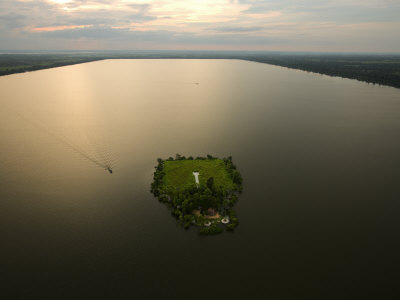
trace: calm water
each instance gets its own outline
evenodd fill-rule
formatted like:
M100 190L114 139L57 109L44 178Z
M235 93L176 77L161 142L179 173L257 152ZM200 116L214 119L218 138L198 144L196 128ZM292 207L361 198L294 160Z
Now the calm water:
M395 272L398 266L399 241L400 117L400 90L245 61L221 60L109 60L28 73L0 77L0 254L3 283L17 296L48 296L93 299L102 297L112 299L192 297L260 299L270 295L273 299L326 298L345 299L373 291L390 292L396 282ZM221 157L232 155L244 178L244 192L236 208L241 222L235 233L203 238L194 230L186 231L179 227L166 209L148 192L157 157L167 158L177 153L195 156L209 153ZM110 174L69 147L67 143L92 157L99 152L115 161L114 174Z

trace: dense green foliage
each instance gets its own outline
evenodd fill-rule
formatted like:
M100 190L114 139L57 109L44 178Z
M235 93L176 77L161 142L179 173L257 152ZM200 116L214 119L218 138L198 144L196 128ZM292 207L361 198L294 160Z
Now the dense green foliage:
M209 235L218 234L222 232L223 232L223 230L222 228L215 225L214 226L206 227L202 227L199 231L200 234L205 235Z
M193 224L197 225L201 227L200 234L214 234L223 231L218 225L223 217L229 218L229 223L225 228L230 231L238 225L238 220L235 213L232 208L238 200L237 193L242 192L242 178L232 161L232 157L221 159L216 158L210 155L206 157L188 158L177 154L175 159L171 157L166 160L158 159L158 164L155 168L154 176L154 180L151 186L152 193L162 202L168 205L172 213L182 224L184 228L188 228ZM193 172L199 172L199 185L196 185Z
M400 88L400 55L365 55L325 54L299 54L295 55L291 54L285 54L283 55L267 55L249 56L244 59L258 62L265 63L327 75L353 79L369 83L390 86Z
M0 75L6 75L15 73L19 73L57 67L68 65L78 64L86 62L94 61L98 60L102 58L85 55L71 54L68 55L64 54L0 54Z
M271 64L323 74L348 78L375 84L386 85L400 88L400 55L396 54L334 54L300 53L266 52L232 51L136 51L132 52L78 52L56 53L47 54L43 53L25 54L0 54L0 75L4 75L49 68L98 60L109 59L160 59L165 58L172 59L240 59Z

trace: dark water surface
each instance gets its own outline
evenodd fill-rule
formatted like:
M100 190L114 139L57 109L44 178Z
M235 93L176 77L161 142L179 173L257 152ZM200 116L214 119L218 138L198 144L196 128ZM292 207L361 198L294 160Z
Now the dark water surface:
M400 90L245 61L223 60L109 60L9 76L0 78L0 251L2 282L15 297L24 296L29 299L58 298L81 299L170 299L174 298L231 299L304 299L352 299L378 292L391 294L397 282L396 271L399 265L400 157ZM166 158L177 153L195 156L209 153L221 157L232 156L244 179L244 192L237 206L240 224L235 232L211 237L198 237L196 230L186 231L179 227L166 209L149 192L153 169L158 157ZM67 143L99 161L115 159L114 173L110 174L69 147Z

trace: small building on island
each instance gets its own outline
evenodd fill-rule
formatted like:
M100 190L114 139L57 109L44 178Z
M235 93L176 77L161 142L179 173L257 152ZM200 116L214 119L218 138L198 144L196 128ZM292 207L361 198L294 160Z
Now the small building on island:
M217 212L214 210L216 209L210 208L207 210L207 214L210 216L215 216Z

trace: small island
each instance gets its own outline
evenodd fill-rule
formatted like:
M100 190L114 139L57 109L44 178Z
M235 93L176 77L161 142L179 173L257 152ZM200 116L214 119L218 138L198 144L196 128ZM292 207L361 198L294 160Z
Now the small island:
M168 206L173 216L177 218L184 228L187 229L192 225L200 228L199 234L215 234L223 232L225 230L232 231L240 223L233 208L238 200L238 194L241 193L243 188L241 175L232 161L232 157L220 159L207 154L207 157L187 157L176 154L175 160L172 156L165 160L158 158L158 164L155 168L154 176L154 180L151 186L151 191L160 201Z

